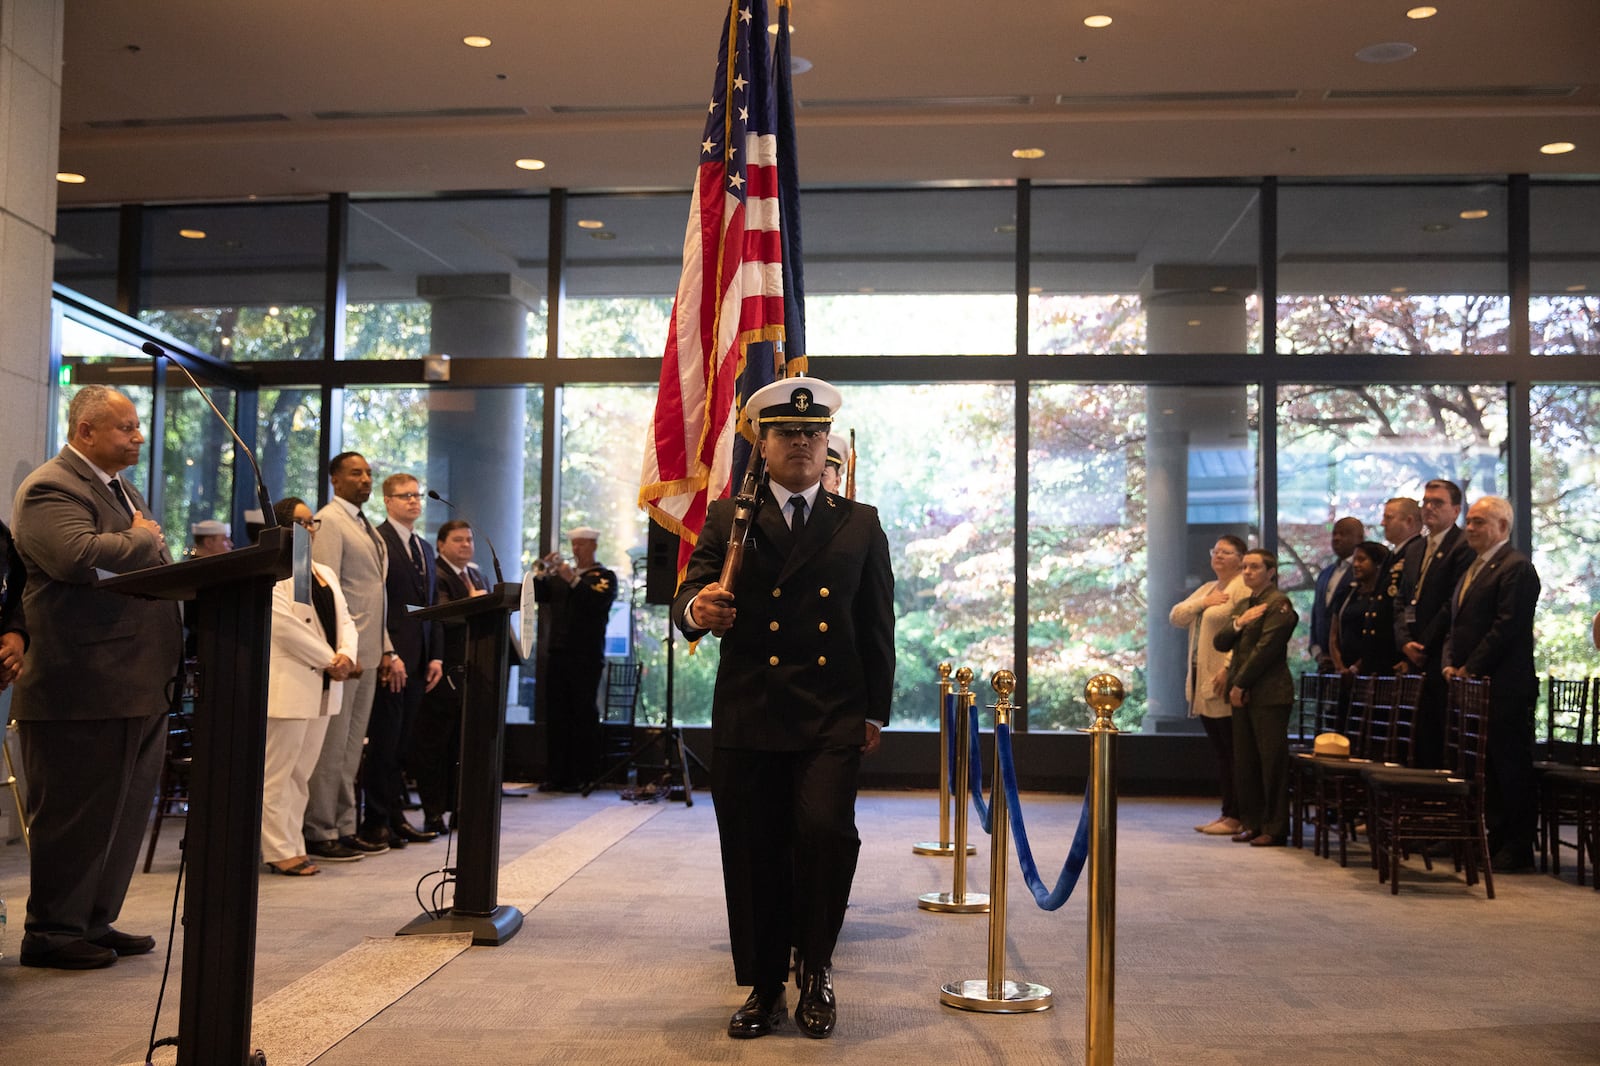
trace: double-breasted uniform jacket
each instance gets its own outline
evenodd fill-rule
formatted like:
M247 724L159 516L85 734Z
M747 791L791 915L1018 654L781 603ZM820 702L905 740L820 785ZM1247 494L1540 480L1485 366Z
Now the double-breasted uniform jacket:
M1451 624L1451 602L1454 589L1474 557L1460 527L1452 526L1435 549L1425 575L1420 574L1428 542L1425 530L1409 547L1403 561L1400 586L1394 605L1394 622L1398 652L1406 642L1416 641L1424 645L1426 660L1437 662Z
M1260 603L1268 606L1264 614L1239 629L1230 624L1223 627L1213 640L1218 650L1233 650L1227 684L1244 690L1247 703L1254 706L1280 706L1293 704L1295 696L1294 683L1287 664L1287 645L1298 621L1298 616L1284 593L1274 585L1270 585L1235 607L1235 618Z
M168 708L167 686L180 669L183 643L178 603L126 596L94 587L97 568L121 574L173 561L155 533L133 527L130 515L94 470L67 446L29 475L18 490L13 509L14 536L28 573L23 598L30 638L28 665L16 682L12 713L18 721L135 718L164 713ZM148 505L129 480L120 478L134 509L148 516Z
M312 546L313 559L336 572L352 619L359 635L359 665L365 670L377 671L382 652L393 650L385 623L387 563L387 550L381 537L374 537L358 519L349 513L342 500L334 499L319 510L316 515L322 522Z
M595 658L603 654L605 633L612 605L617 593L617 580L614 571L597 564L578 572L578 581L571 586L556 573L547 573L539 579L535 589L537 601L551 604L553 618L550 634L550 649Z
M888 723L895 665L894 648L893 581L886 538L874 508L821 490L801 534L792 533L769 489L763 486L745 549L743 567L735 589L736 621L722 638L711 731L716 746L782 752L864 744L866 720ZM672 610L674 620L691 640L707 632L687 626L684 613L698 591L720 577L732 523L734 501L713 502Z
M386 625L393 651L403 662L409 675L421 676L427 662L443 658L443 625L438 622L420 622L411 617L407 606L428 607L435 603L437 579L434 548L418 535L424 564L420 572L413 563L408 544L397 527L386 519L376 527L385 544L388 562L385 578L387 609Z

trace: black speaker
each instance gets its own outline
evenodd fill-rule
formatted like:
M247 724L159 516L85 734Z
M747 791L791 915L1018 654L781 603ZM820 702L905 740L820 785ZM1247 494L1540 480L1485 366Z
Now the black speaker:
M646 603L653 605L670 605L677 590L677 561L679 542L677 536L651 518L649 522L647 538L646 581Z

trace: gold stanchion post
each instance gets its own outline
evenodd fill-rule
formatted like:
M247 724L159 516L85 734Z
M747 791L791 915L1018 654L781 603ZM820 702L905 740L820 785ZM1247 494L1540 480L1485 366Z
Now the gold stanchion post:
M957 981L942 985L940 1003L961 1009L990 1013L1027 1013L1049 1009L1054 1004L1051 988L1033 983L1005 980L1005 942L1006 869L1009 847L1009 822L997 740L991 804L991 903L988 936L988 963L986 979ZM998 696L995 712L995 726L1010 725L1011 696L1015 689L1015 676L1011 671L1001 670L995 674L991 684Z
M980 913L990 910L990 896L966 891L966 866L969 799L968 783L969 769L969 713L975 698L970 688L974 672L968 667L962 667L955 674L959 690L957 698L955 782L951 797L954 809L953 884L951 892L925 893L918 898L918 908L943 913Z
M950 834L950 813L951 793L949 785L949 716L946 712L947 699L955 687L951 680L953 665L946 662L938 664L938 719L940 724L939 737L939 833L937 841L924 841L914 844L912 849L915 854L939 856L949 856L955 854L955 846ZM975 854L975 845L967 844L966 854Z
M1114 1059L1114 956L1117 800L1116 785L1116 739L1119 732L1110 717L1123 703L1126 694L1120 679L1109 673L1092 677L1085 687L1085 698L1096 716L1093 726L1086 731L1091 737L1090 773L1088 925L1086 975L1086 1066L1112 1066Z

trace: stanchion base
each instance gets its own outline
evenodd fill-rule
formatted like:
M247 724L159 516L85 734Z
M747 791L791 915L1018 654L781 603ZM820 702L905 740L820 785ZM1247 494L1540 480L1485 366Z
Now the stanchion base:
M956 846L953 842L945 843L929 841L915 843L912 848L914 854L938 856L953 856L956 852ZM976 854L976 845L968 844L966 848L966 854L971 855Z
M1051 989L1045 986L1024 982L1003 981L999 985L999 997L992 994L994 990L986 979L955 981L941 987L940 1001L943 1005L970 1011L990 1013L1023 1013L1047 1010L1053 1006L1053 994Z
M421 915L396 932L395 936L416 935L433 935L466 932L472 933L472 946L499 946L510 940L522 927L523 915L517 907L500 905L487 915L472 914L451 910L441 916Z
M990 909L990 896L983 893L965 893L959 896L949 892L922 894L918 899L918 908L926 910L948 913L987 913Z

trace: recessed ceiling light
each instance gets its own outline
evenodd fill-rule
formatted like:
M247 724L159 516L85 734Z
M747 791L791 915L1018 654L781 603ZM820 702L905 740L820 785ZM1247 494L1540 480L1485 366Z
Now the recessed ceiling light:
M605 228L602 220L590 219L579 219L576 224L580 229L591 230L597 230Z
M1543 144L1539 150L1542 154L1551 155L1565 154L1574 151L1577 146L1572 142L1560 141Z
M1417 47L1407 42L1383 42L1360 49L1355 55L1358 60L1367 63L1391 63L1409 59L1417 53Z
M1209 291L1215 294L1223 294L1229 292L1229 286L1219 284L1210 287Z
M72 172L58 172L56 175L56 180L61 183L68 184L80 184L84 183L88 180L84 175Z
M191 228L183 228L178 231L180 237L193 240L197 240L204 239L207 235L204 230Z
M1487 218L1490 213L1485 209L1470 209L1459 212L1459 217L1463 220L1475 220Z
M275 305L268 308L268 315L275 317L281 315L281 308Z
M1006 223L998 225L993 229L996 234L1005 235L1013 234L1018 230L1015 224Z
M1186 324L1190 327L1196 327L1202 325L1202 320L1198 319L1189 319Z
M602 230L595 230L588 233L591 238L597 240L608 241L616 239L616 234L610 231Z
M1409 289L1405 286L1394 286L1389 290L1391 294L1400 295L1406 294Z
M230 337L225 336L219 339L222 346L231 346L232 341Z
M1585 292L1589 287L1585 284L1577 284L1573 285L1570 285L1565 288L1565 292L1574 293Z
M520 169L532 171L544 170L547 164L543 160L531 158L522 158L516 160L514 165Z
M487 48L492 44L492 40L486 36L476 35L469 35L462 38L462 43L467 46L473 48Z
M780 24L775 22L768 25L768 32L775 35L779 32ZM791 36L795 33L795 27L792 22L789 26L789 32Z
M1043 286L1030 286L1028 290L1030 295L1039 295L1043 293Z
M1083 24L1090 28L1103 28L1109 26L1113 23L1112 17L1107 15L1091 15L1083 19Z
M1039 148L1021 148L1012 150L1011 154L1015 159L1032 160L1042 158L1046 154L1044 150Z
M1451 229L1450 224L1436 222L1434 223L1428 223L1421 226L1422 231L1426 233L1441 233Z
M1430 18L1437 14L1437 7L1429 6L1424 5L1412 8L1406 11L1406 17L1415 20L1421 20Z

